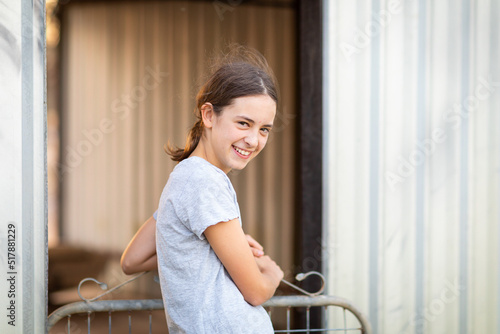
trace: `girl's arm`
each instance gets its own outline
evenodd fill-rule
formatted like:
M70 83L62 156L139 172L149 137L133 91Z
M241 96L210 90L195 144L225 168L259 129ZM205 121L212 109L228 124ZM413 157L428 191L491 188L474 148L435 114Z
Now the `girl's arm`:
M129 243L122 255L121 260L121 266L124 273L130 275L138 272L156 270L157 266L156 246L155 242L156 220L151 216L141 227ZM263 254L263 247L249 235L245 235L247 241L255 257L261 257Z
M255 306L262 304L273 296L280 282L284 275L279 266L268 256L263 256L259 258L254 257L241 227L238 218L227 222L221 222L206 229L204 233L211 246L221 261L245 299L249 303Z
M156 225L156 220L151 216L141 227L129 243L122 255L121 260L121 266L124 273L130 275L137 272L148 271L157 269L157 262L155 237Z

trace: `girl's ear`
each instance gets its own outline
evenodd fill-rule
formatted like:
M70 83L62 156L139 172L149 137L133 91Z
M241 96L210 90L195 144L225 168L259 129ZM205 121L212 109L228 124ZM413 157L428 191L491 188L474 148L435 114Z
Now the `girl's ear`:
M214 108L213 110L213 106L211 103L207 102L202 105L200 109L203 123L206 128L210 128L212 127L215 115Z

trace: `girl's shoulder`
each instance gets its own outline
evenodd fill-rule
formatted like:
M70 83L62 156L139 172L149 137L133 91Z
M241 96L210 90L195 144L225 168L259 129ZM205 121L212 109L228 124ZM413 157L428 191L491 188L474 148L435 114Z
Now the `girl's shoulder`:
M226 186L231 183L226 174L221 170L202 158L194 156L182 161L175 167L169 178L169 182L188 188L193 189L199 188L203 189L208 187L212 188L217 185Z

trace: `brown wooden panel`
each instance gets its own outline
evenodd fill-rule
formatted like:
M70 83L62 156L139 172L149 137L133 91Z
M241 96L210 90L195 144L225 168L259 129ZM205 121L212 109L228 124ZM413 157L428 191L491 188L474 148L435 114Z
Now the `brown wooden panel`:
M255 47L265 55L276 73L282 90L282 112L276 121L277 129L261 156L244 170L230 175L236 189L241 207L244 229L263 244L267 252L277 260L287 272L292 273L296 222L297 156L297 94L296 11L290 6L239 5L219 16L211 2L148 2L72 2L62 7L62 83L62 164L69 158L68 152L82 151L89 139L88 134L99 130L104 121L111 129L105 133L101 131L102 138L89 146L90 153L79 154L81 159L63 175L62 241L85 247L121 252L137 229L156 209L163 187L174 164L163 151L163 144L169 140L181 146L194 119L192 111L199 77L206 66L207 57L233 41ZM143 81L154 68L166 74L154 88L146 90Z

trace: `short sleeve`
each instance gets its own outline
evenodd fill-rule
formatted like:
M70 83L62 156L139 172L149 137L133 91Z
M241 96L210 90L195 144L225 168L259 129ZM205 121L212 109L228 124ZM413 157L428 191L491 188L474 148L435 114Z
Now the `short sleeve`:
M153 213L153 217L157 222L158 219L157 218L158 210L157 210Z
M186 227L201 239L205 239L204 232L207 228L220 222L226 222L240 217L235 193L226 176L217 174L209 178L201 180L195 180L191 179L186 186L180 199L179 212Z

